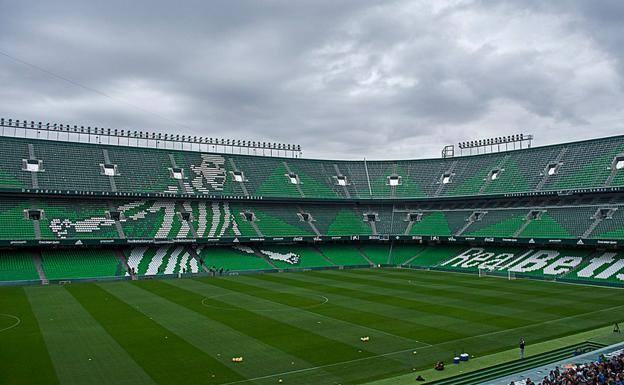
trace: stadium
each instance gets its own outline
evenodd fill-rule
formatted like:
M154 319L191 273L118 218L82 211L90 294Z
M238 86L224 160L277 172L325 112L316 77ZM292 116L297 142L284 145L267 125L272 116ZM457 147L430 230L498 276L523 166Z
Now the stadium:
M417 382L436 384L495 384L521 372L538 377L553 364L613 353L624 339L617 328L623 317L624 258L621 248L624 238L624 135L544 146L529 146L530 135L514 135L446 146L441 158L373 161L306 159L297 145L248 142L2 119L0 144L0 340L1 383L12 384L372 384L409 384ZM519 358L518 341L527 340L526 356ZM445 370L433 369L442 361Z

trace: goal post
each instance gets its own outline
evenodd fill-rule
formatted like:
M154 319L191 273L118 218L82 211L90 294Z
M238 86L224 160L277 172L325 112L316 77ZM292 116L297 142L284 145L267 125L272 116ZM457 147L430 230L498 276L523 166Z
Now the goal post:
M488 268L480 268L478 269L478 273L479 277L491 277L506 278L509 280L515 280L516 278L515 272L509 271L499 271L492 267Z

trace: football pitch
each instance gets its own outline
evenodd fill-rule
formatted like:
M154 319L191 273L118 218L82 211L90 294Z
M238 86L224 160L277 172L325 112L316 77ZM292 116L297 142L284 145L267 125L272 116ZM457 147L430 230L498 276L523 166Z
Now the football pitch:
M465 351L477 357L514 348L521 337L526 339L530 351L531 344L612 324L624 318L624 290L536 281L480 278L475 275L392 269L361 269L272 274L211 278L150 280L0 288L0 384L218 384L358 384L428 369L438 360L450 361L454 355ZM242 356L242 363L232 361Z

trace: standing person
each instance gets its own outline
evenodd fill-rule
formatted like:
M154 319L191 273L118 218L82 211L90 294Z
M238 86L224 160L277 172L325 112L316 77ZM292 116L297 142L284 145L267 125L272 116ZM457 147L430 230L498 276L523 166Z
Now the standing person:
M525 342L523 338L521 338L520 341L519 345L520 353L520 358L522 359L524 358L525 348Z

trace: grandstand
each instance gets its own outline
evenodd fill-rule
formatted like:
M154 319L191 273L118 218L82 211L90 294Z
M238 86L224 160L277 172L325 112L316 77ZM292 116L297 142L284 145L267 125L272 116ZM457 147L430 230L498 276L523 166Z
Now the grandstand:
M622 161L624 150L624 136L472 156L433 160L389 161L337 161L228 154L104 145L11 137L3 137L0 145L1 161L1 191L33 192L50 191L57 194L86 194L96 196L165 196L169 198L183 197L269 199L295 198L299 201L312 200L376 200L482 196L545 195L567 191L618 191L624 184ZM28 161L36 165L37 171L25 171ZM498 172L495 180L491 178L494 169Z
M476 354L495 354L511 349L522 331L530 331L540 344L599 328L620 320L621 298L609 288L624 287L624 200L624 136L494 153L438 159L366 161L323 160L39 139L0 135L0 283L10 295L0 300L0 340L16 309L32 306L35 313L24 312L24 327L53 331L53 320L64 317L45 304L65 304L78 318L64 322L84 323L106 348L97 354L122 355L113 379L141 383L175 383L157 367L173 368L159 356L170 357L167 346L143 356L147 338L163 338L203 362L172 360L189 373L190 383L203 383L217 375L213 383L272 383L282 377L295 384L359 383L396 376L427 367L458 349L470 348ZM81 383L75 376L93 376L87 368L66 369L60 352L51 352L42 373L63 382ZM251 356L266 350L274 353L271 364L224 364L222 355L242 354L226 344L232 339L248 344ZM222 333L202 346L193 338L210 336L196 325L204 321ZM354 332L382 342L353 345ZM570 344L561 343L554 354L544 351L542 357L560 357ZM11 350L0 358L14 363L21 353ZM45 344L59 343L57 334L44 334ZM128 323L120 325L103 310L126 318ZM0 382L21 383L25 377L1 377ZM548 302L558 293L565 297L560 306ZM60 291L34 285L70 285ZM312 346L307 349L293 341L299 337ZM283 336L267 335L267 330L282 330ZM94 383L103 383L104 366ZM575 346L595 346L584 341L574 341ZM290 271L294 274L258 274ZM205 280L174 278L209 277ZM564 323L571 316L578 323Z

